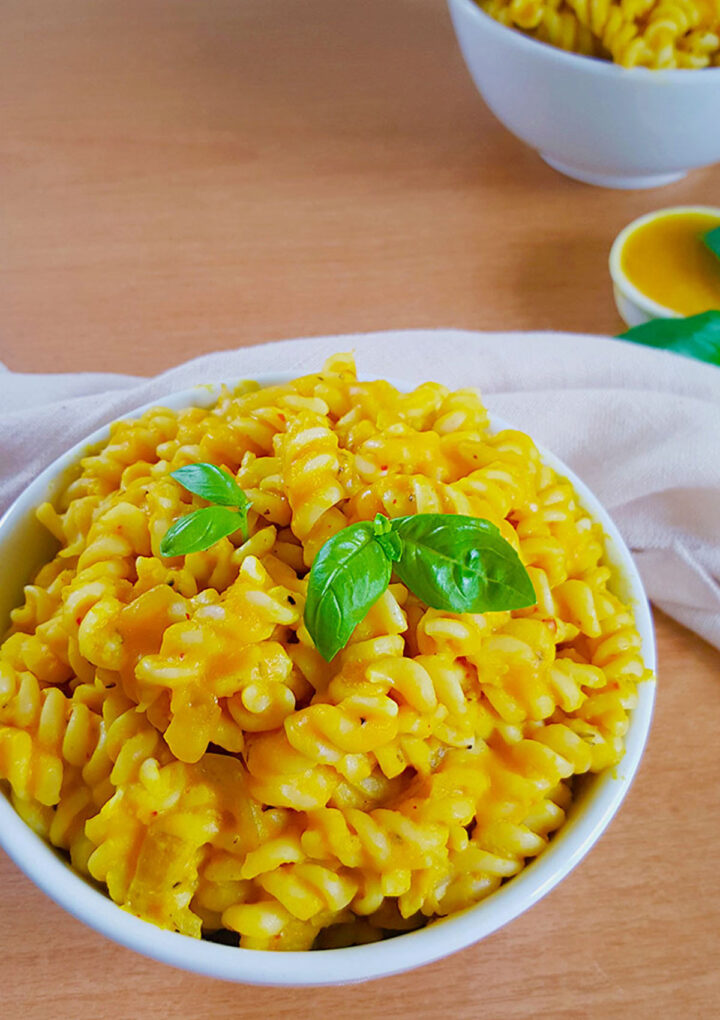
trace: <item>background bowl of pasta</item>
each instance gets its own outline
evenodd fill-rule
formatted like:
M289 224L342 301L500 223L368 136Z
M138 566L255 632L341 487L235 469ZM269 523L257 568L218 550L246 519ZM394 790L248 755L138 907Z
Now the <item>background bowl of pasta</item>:
M605 509L568 467L485 410L475 391L357 382L351 358L339 354L313 376L263 378L258 385L202 386L173 395L93 434L43 471L0 520L0 622L14 621L0 649L0 844L30 878L64 909L113 940L165 963L225 980L274 985L336 984L378 978L428 963L482 939L536 903L570 872L602 834L625 796L641 759L653 711L655 654L651 613L633 560ZM383 510L394 520L416 510L471 513L492 520L522 556L537 599L527 609L458 614L429 609L401 583L390 583L331 664L321 659L302 622L307 566L328 534ZM163 559L158 547L172 520L204 503L180 488L169 469L209 460L228 467L251 501L246 534L228 533L205 551Z
M447 0L462 53L477 88L493 113L512 133L532 147L555 169L582 182L613 188L648 188L672 183L691 169L720 161L720 12L714 3L703 5L693 0L674 5L662 0L637 5L637 10L610 0L599 5L573 0L558 4L550 0L484 0L481 7L472 0Z

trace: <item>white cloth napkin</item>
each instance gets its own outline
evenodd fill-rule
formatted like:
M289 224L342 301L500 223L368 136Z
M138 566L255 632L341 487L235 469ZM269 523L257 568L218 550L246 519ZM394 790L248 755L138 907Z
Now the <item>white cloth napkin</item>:
M432 379L454 387L479 386L490 409L550 448L579 474L609 510L635 555L649 596L660 608L720 648L720 369L667 353L601 337L546 333L509 334L437 330L393 332L293 340L204 355L151 379L107 374L43 375L12 373L0 364L0 512L39 471L63 451L102 424L173 391L201 383L281 371L303 374L318 369L328 353L354 349L361 376L400 378L411 383Z

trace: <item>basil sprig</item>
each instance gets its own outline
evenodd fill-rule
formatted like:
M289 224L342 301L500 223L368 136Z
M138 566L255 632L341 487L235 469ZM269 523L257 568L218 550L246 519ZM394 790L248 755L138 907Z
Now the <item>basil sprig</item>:
M707 232L702 236L702 240L705 246L716 256L720 259L720 226L719 226Z
M620 339L625 339L648 346L666 350L720 366L720 310L712 310L684 318L656 319L630 329L620 335Z
M354 629L389 585L393 568L402 581L415 595L432 608L459 613L477 613L525 608L535 604L536 598L532 583L518 555L493 524L483 519L456 514L419 514L392 520L378 514L374 522L359 522L340 531L324 544L317 555L309 575L304 621L318 651L328 662L346 644Z
M224 537L240 529L244 538L248 537L248 512L250 500L228 472L211 463L196 463L172 471L170 476L186 489L216 505L200 509L180 518L168 529L160 544L160 555L167 557L183 555L205 550Z

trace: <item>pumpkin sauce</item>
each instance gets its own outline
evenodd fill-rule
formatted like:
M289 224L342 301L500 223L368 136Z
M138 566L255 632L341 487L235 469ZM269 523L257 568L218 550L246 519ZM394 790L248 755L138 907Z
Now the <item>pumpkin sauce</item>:
M692 315L713 309L720 309L720 259L703 244L702 235L720 225L720 213L678 210L659 215L640 225L629 235L620 253L621 270L632 284L650 299L682 315Z

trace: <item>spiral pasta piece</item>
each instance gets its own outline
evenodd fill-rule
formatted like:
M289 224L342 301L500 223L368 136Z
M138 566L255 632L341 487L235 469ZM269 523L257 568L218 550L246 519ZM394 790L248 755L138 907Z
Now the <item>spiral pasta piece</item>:
M298 415L290 425L277 445L281 452L285 486L292 511L291 529L303 545L306 566L310 566L315 554L328 538L345 526L347 522L340 506L346 495L341 479L341 463L338 440L324 415L315 415L305 412Z

